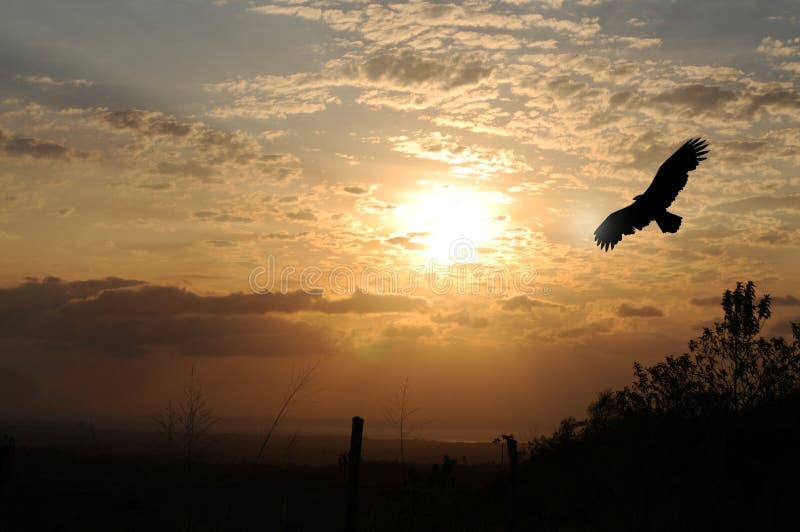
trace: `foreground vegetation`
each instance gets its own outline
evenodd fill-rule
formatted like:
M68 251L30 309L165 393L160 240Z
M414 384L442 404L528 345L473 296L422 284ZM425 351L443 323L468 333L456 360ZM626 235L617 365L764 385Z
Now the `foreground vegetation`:
M603 392L589 408L587 420L566 419L552 436L534 441L524 470L526 519L544 529L667 530L734 530L797 529L794 502L800 493L797 481L800 465L797 459L800 427L800 326L792 323L793 339L760 337L761 328L772 312L769 295L757 300L752 281L723 294L724 319L689 343L689 352L648 367L635 364L633 384L621 390Z

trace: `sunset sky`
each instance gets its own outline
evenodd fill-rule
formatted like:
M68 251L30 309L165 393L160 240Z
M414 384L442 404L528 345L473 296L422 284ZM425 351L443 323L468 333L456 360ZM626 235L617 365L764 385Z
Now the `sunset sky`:
M144 420L179 395L192 366L217 413L230 422L269 419L293 373L324 356L312 393L291 415L308 432L343 429L354 414L375 425L407 376L428 437L481 438L512 431L522 437L550 430L561 417L579 415L599 390L628 383L633 361L651 362L686 350L686 341L719 316L721 291L749 278L776 298L769 334L786 334L789 320L800 320L800 39L798 2L569 0L377 3L328 1L146 0L136 2L9 0L0 5L0 414L10 420ZM592 233L606 215L644 191L661 162L694 135L708 138L712 148L670 210L684 217L679 233L663 235L654 224L605 253L594 245Z

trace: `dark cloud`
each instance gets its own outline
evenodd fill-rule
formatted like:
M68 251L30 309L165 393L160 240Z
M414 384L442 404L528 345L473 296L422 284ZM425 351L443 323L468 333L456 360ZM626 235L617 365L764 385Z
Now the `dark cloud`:
M65 160L88 157L87 153L75 150L54 142L48 141L33 137L26 137L14 136L0 129L0 152L10 157L28 157L36 159L48 159Z
M797 91L783 88L775 88L753 93L748 95L747 100L749 101L745 112L748 116L752 116L765 109L769 111L788 111L790 112L800 110L800 95Z
M456 313L446 314L437 314L431 317L431 321L439 324L454 323L463 327L474 328L486 328L489 324L488 318L482 317L474 317L464 310Z
M630 166L652 172L680 146L670 142L664 142L661 134L653 129L638 136L629 148L633 158Z
M520 310L529 311L534 308L545 307L558 307L559 305L539 300L533 299L526 295L518 295L520 296L515 296L501 302L501 309L508 311L513 311Z
M317 219L317 217L311 209L307 208L303 208L296 211L289 212L285 213L286 217L292 220L313 221Z
M126 129L135 131L146 136L167 136L186 137L192 130L191 124L179 122L176 118L158 112L154 112L137 109L127 109L105 113L103 119L112 127L118 129Z
M330 301L322 300L317 303L315 310L328 313L356 313L361 314L395 312L427 312L429 305L425 299L417 297L371 294L363 292L356 292L351 298Z
M56 277L48 277L41 280L30 278L24 283L13 288L0 289L0 335L5 336L25 335L33 319L49 315L59 310L74 300L83 300L97 295L106 290L112 290L142 285L143 281L121 279L113 277L97 280L65 282Z
M561 337L570 338L579 337L587 335L602 334L611 332L612 328L613 320L609 320L606 322L596 322L590 323L581 327L573 328L562 331L559 335Z
M183 354L219 356L232 355L263 356L298 354L318 354L336 349L340 342L329 328L290 318L286 315L304 312L343 313L419 312L427 310L427 301L418 298L357 293L349 298L333 301L304 292L255 294L200 295L175 287L144 284L140 281L115 278L88 281L66 282L56 278L33 279L13 288L0 290L0 338L26 338L35 340L52 350L80 351L117 356L133 356L164 349Z
M419 53L409 50L394 52L384 52L367 59L360 68L361 73L368 79L372 81L385 81L402 86L408 86L430 84L446 89L476 84L491 74L492 68L483 62L482 58L473 54L458 54L447 61L423 57Z
M120 279L114 284L94 281L103 289L88 291L65 300L62 298L58 300L64 302L46 309L63 315L89 317L103 316L124 317L162 316L184 314L230 315L255 314L270 312L294 312L311 309L314 303L313 298L301 292L281 293L271 293L262 295L237 293L221 296L202 296L176 287L144 284L138 281L128 281ZM78 283L63 283L56 281L48 283L30 283L21 287L6 290L0 294L0 301L5 301L7 295L35 288L40 291L60 293L63 285L69 287ZM11 301L15 303L20 300L16 298Z
M638 307L625 303L623 303L617 310L617 315L620 317L644 317L648 318L653 317L661 317L665 315L662 310L652 306L644 306Z
M278 180L297 175L298 169L289 165L294 159L287 155L265 154L257 140L253 136L241 131L220 131L212 128L202 122L186 122L160 112L135 109L127 109L99 114L99 120L114 129L128 131L142 137L171 139L176 146L192 148L192 160L162 162L153 169L157 173L195 177L205 181L211 180L216 166L225 164L242 165L255 165L255 169L259 170Z
M689 115L702 115L716 112L729 103L737 100L737 95L734 91L715 86L707 86L699 84L691 84L667 90L650 98L648 103L672 112L677 111Z
M547 87L549 92L561 98L570 98L574 97L585 90L589 86L585 83L580 81L576 81L566 76L562 76L546 82Z
M709 296L707 297L701 297L703 298L694 297L689 300L689 304L696 306L718 306L721 302L721 298L718 296Z
M736 89L725 88L714 85L692 84L668 89L644 99L631 100L622 95L613 102L618 105L644 106L656 109L664 113L677 113L684 116L704 116L715 117L724 116L727 112L730 119L753 118L762 112L795 114L800 108L800 97L796 90L784 87L769 86L761 88L755 87L747 87ZM734 104L735 110L731 108L728 104Z
M627 104L634 96L633 92L629 91L625 91L616 93L609 98L609 105L613 107L618 107Z
M787 295L785 296L781 296L771 297L772 301L775 305L784 306L800 306L800 299L792 295Z
M776 245L784 245L793 243L795 240L795 231L791 230L786 231L783 230L779 231L770 231L763 233L756 238L754 241Z
M173 187L172 183L166 182L157 182L155 183L142 183L136 186L139 188L156 191L171 190Z
M759 211L768 211L780 209L787 209L800 210L800 194L780 197L762 196L748 198L719 204L709 207L712 211L738 214L743 213Z
M363 195L369 193L369 189L364 187L358 186L346 186L342 189L346 192L355 195Z
M143 315L135 317L98 315L87 320L70 314L48 323L48 329L42 336L55 349L71 349L122 357L167 350L185 355L206 356L276 356L317 354L327 352L336 347L336 340L330 330L304 322L269 315L261 316L247 315L234 317L223 315Z

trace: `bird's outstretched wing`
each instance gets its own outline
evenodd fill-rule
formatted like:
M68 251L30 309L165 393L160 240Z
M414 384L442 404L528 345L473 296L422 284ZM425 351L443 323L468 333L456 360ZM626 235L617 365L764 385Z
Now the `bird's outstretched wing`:
M610 248L613 249L616 244L621 240L623 235L631 235L637 230L641 230L651 222L651 214L640 202L636 202L628 206L609 215L594 232L596 244L606 251Z
M669 207L686 184L688 179L688 172L696 169L699 163L706 159L708 144L706 140L699 137L689 140L662 164L652 182L642 196L656 211Z

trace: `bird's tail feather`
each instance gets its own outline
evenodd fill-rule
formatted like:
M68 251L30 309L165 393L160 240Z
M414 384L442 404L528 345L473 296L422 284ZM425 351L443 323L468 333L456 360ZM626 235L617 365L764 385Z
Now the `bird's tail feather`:
M665 211L655 219L657 224L663 233L676 233L681 225L682 217Z

